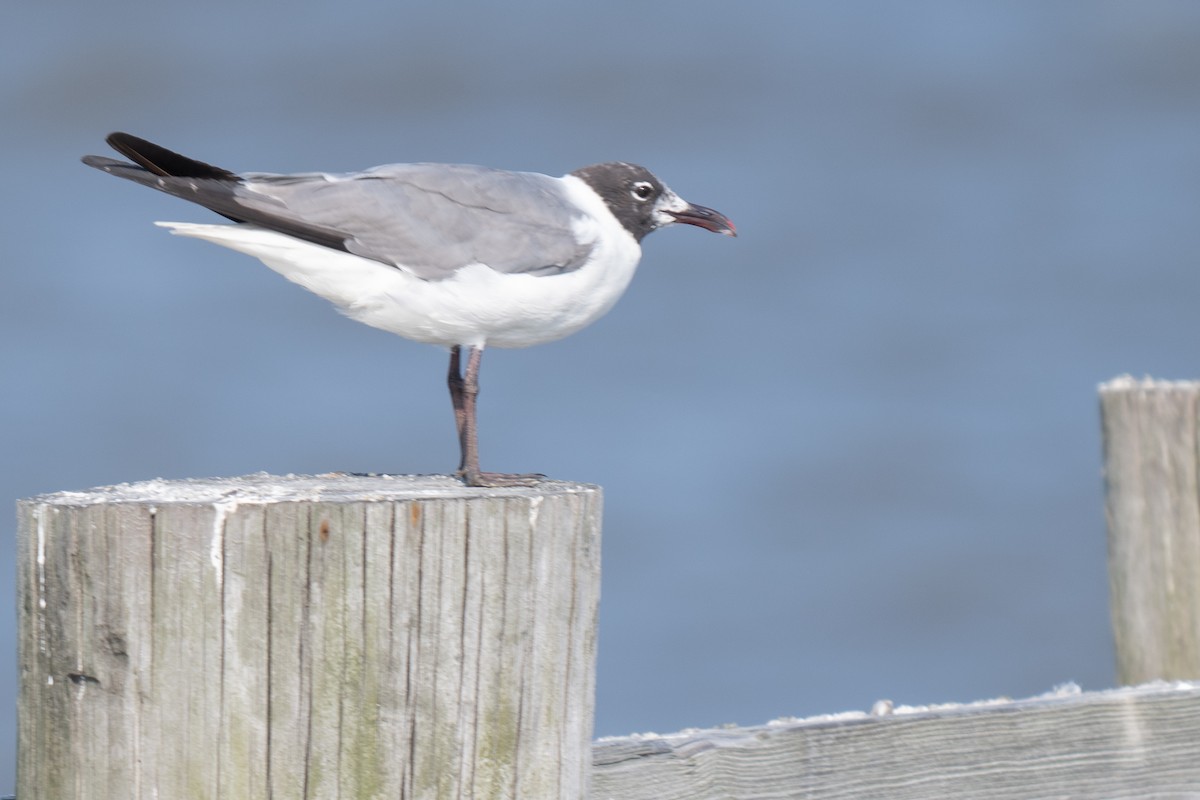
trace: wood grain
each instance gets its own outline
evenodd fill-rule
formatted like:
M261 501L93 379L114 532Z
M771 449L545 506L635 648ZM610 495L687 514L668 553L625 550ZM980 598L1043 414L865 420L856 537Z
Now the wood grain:
M599 578L600 492L595 487L549 481L529 489L469 489L442 477L259 476L201 481L157 481L40 497L20 502L20 696L18 794L21 800L87 798L509 798L583 798L589 776Z
M1158 684L1088 694L1067 690L1043 698L900 710L882 715L859 713L797 721L780 721L761 727L707 730L600 740L596 745L592 800L761 800L787 798L922 800L1030 800L1034 798L1072 798L1140 800L1200 797L1200 684Z
M1200 679L1200 435L1200 383L1118 379L1100 387L1103 432L1112 616L1119 680L1126 685L1158 679Z

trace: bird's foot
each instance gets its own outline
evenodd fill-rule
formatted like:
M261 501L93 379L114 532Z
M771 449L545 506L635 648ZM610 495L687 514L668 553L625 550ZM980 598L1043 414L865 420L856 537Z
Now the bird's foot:
M478 487L523 487L534 486L547 479L545 475L539 473L519 474L484 472L473 470L461 470L456 474L467 486Z

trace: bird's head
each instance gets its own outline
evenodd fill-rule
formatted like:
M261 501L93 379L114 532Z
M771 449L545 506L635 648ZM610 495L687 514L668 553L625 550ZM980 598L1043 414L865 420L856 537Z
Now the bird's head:
M611 212L639 243L648 233L661 227L677 223L691 224L722 235L736 236L736 228L728 218L712 209L685 201L644 167L624 162L607 162L575 170L571 174L587 183L605 202Z

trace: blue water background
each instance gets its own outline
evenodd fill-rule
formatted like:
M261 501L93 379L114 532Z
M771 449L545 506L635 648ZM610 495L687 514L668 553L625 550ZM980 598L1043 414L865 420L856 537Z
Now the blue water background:
M481 399L484 466L602 484L607 493L596 734L611 735L869 708L876 699L924 703L1036 694L1071 679L1092 690L1113 686L1096 384L1122 373L1199 378L1200 4L1188 2L676 2L420 4L357 0L321 7L259 2L7 4L0 27L0 377L0 500L145 478L329 471L443 472L457 463L441 352L355 324L247 257L165 234L151 220L211 221L208 212L93 172L77 162L123 128L236 171L346 170L395 161L455 161L556 173L613 158L647 164L685 198L720 209L740 225L736 241L689 228L653 234L631 291L605 320L569 339L535 349L487 353ZM14 524L1 539L0 688L0 791L12 786L16 696Z

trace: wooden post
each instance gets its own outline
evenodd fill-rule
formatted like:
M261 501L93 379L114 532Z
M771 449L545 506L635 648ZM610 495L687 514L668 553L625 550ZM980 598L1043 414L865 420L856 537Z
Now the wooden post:
M37 497L19 502L20 673L18 796L23 800L165 799L460 798L583 799L590 774L599 571L600 490L596 487L549 481L530 489L471 489L442 477L353 477L339 474L309 477L255 475L236 479L157 481Z
M1200 679L1200 435L1200 383L1142 380L1122 377L1100 386L1104 449L1112 613L1120 683L1135 684L1157 679Z

